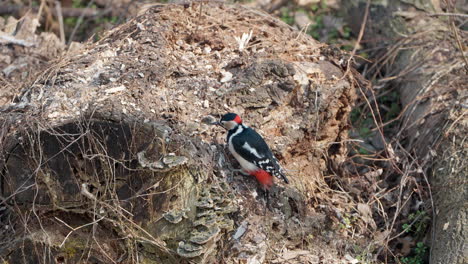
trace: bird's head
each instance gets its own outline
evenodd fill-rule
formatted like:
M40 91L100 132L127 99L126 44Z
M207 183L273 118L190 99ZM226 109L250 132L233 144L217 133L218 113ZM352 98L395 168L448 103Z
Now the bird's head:
M228 113L224 115L223 115L219 122L214 123L223 127L228 130L234 129L235 128L239 125L242 124L242 120L241 120L240 116L234 113Z

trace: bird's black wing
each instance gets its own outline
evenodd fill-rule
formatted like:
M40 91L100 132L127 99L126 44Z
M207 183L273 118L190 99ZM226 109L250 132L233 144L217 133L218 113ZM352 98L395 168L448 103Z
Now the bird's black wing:
M287 183L289 182L284 173L278 161L274 156L271 151L267 144L264 140L256 131L249 127L244 126L245 132L247 133L241 133L237 135L232 138L233 147L238 154L246 160L252 162L258 167L266 171L276 177L282 179Z

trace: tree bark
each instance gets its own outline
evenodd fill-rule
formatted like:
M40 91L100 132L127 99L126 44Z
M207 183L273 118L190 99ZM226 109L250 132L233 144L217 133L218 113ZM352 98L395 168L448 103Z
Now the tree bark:
M465 263L468 256L466 238L468 237L466 200L468 199L468 188L466 184L467 166L466 119L466 83L468 83L466 58L459 49L459 42L466 46L466 32L458 30L452 23L452 17L443 15L431 16L431 13L442 13L440 7L432 4L439 1L393 1L371 4L363 41L367 46L378 50L373 66L385 72L385 76L394 79L390 84L398 87L404 112L401 121L401 133L400 140L407 140L406 149L413 154L424 172L430 172L429 178L435 207L432 232L431 263ZM365 10L366 1L344 1L348 20L354 32L358 33ZM424 173L419 176L424 181Z
M204 3L190 5L155 5L142 15L111 31L103 39L59 60L23 90L15 103L4 108L0 115L2 125L0 166L2 203L7 205L5 217L10 224L2 236L10 242L2 244L0 254L7 261L21 260L27 251L28 261L43 260L96 261L176 263L183 261L210 263L225 258L256 263L277 257L267 249L283 246L278 241L289 241L291 250L304 241L304 233L325 232L325 216L305 210L308 204L325 198L319 194L327 192L322 173L327 169L325 155L331 162L341 160L346 151L342 142L346 140L347 118L355 97L354 90L358 76L344 75L341 54L259 11L216 3ZM223 146L225 132L204 123L212 114L216 118L227 112L235 112L264 136L291 176L291 186L278 185L270 190L271 210L266 210L253 179L237 176L232 170L232 161ZM317 258L330 263L339 258L337 252L322 251L326 238L316 240ZM310 255L300 253L298 263Z

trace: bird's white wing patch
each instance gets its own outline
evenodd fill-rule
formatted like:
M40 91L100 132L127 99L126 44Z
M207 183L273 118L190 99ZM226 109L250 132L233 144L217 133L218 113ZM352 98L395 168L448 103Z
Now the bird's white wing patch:
M251 147L246 141L242 147L258 158L263 158L263 156L258 153L256 149L252 147Z

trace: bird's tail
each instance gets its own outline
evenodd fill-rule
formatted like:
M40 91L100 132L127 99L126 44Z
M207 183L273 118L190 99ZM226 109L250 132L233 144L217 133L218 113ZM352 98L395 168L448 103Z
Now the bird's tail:
M278 178L283 179L286 184L289 184L289 181L284 170L279 163L278 159L274 156L273 157L274 159L278 167L277 166L278 175L274 175Z
M283 179L286 184L289 184L289 181L286 175L287 174L285 174L283 169L281 169L279 174L280 174L281 179Z

